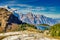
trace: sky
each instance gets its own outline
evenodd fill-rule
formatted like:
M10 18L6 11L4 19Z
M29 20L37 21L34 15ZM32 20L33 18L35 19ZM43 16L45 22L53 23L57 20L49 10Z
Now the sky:
M38 14L48 16L46 17L56 18L60 18L60 0L0 0L0 6L4 6L7 5L11 7L12 8L14 8L18 10L17 12L27 14L25 13L32 12L34 14Z

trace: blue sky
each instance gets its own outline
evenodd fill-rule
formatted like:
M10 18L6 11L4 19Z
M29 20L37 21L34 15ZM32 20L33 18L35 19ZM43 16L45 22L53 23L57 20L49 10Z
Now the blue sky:
M18 10L18 12L24 13L31 12L35 14L42 14L48 17L56 18L60 18L60 0L0 0L0 6L4 6L7 5L11 7L12 8L14 8Z

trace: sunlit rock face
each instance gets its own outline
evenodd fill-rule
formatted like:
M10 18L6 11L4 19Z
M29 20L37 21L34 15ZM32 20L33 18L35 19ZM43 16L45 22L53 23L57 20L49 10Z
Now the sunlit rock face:
M5 27L8 19L9 19L9 17L12 13L8 11L8 10L4 8L0 8L0 19L1 27Z

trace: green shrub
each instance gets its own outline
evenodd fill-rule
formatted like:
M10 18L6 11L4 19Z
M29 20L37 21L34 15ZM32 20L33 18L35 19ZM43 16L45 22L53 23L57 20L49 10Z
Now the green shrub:
M25 28L26 26L22 24L21 23L18 27L18 31L22 30L22 31L27 29Z
M56 36L60 36L60 24L56 24L52 26L51 26L50 30L50 34L55 37Z

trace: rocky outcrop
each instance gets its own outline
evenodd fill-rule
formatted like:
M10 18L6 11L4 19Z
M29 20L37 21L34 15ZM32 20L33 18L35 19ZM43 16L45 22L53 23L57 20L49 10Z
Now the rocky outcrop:
M17 18L19 17L17 17L12 13L14 12L11 12L4 8L0 8L0 32L4 32L5 31L6 33L6 30L10 29L8 30L13 29L13 27L17 28L18 26L18 24L23 24L25 23L21 23L23 22ZM14 30L15 30L15 29L14 28Z
M6 25L8 22L6 21L10 18L9 17L12 13L8 11L8 10L4 8L0 8L0 26L2 27L6 27Z

